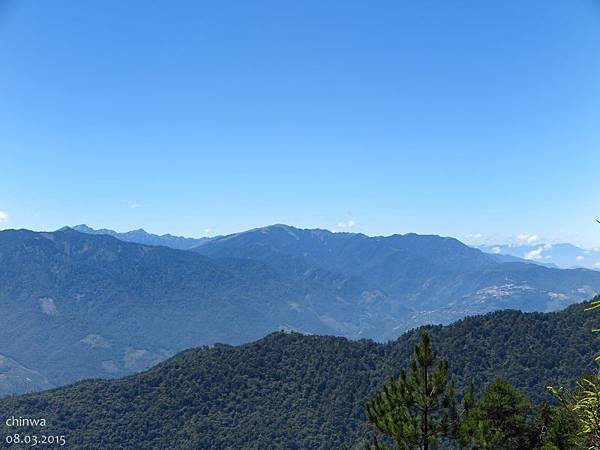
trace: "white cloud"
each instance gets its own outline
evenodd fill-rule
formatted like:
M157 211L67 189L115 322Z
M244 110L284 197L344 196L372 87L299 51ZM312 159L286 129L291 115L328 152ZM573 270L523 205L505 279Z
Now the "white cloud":
M9 218L8 214L6 212L2 211L0 211L0 222L4 222L8 220Z
M516 236L516 238L520 243L524 243L533 244L539 241L540 239L538 235L537 235L520 234Z
M133 203L132 205L131 203L129 207L132 209L137 209L142 207L143 205L139 203Z
M211 228L206 228L202 230L203 234L211 234L215 231Z
M575 258L578 260L583 260L585 259L584 256L583 256L580 255Z
M343 222L339 222L336 226L337 228L342 229L349 229L355 226L356 225L355 221L354 221L350 219L350 220Z
M540 247L533 250L532 250L525 255L525 258L533 260L542 259L542 257L543 247Z
M537 260L542 259L550 259L553 258L549 255L543 255L543 251L547 251L552 249L552 245L550 244L546 244L544 245L536 248L530 251L525 255L525 259Z
M600 262L596 262L594 265L597 267L600 267Z
M497 254L501 253L501 248L497 246L491 249L492 253Z

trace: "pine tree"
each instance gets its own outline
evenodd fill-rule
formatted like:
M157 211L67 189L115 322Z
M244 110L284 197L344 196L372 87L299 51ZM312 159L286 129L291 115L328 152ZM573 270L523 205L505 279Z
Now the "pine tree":
M538 430L534 429L530 420L533 411L529 400L526 395L503 379L495 379L485 390L482 398L475 407L465 414L461 424L461 443L465 448L482 450L486 449L503 450L527 450L539 448L536 441Z
M429 334L425 331L421 336L421 341L416 347L408 374L402 371L398 379L391 379L367 406L367 416L372 424L382 433L394 440L398 448L404 450L416 449L427 450L436 447L442 438L450 436L455 427L456 415L454 396L454 386L449 381L447 361L439 359L431 343ZM380 450L386 447L375 440L374 446L366 446L371 450Z

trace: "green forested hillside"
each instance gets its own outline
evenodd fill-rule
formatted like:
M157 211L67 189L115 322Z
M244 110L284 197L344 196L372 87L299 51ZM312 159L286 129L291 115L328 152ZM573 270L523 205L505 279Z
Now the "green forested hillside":
M419 334L417 329L388 344L377 344L370 341L349 341L342 338L276 333L256 342L237 347L219 345L186 351L144 373L115 381L87 381L56 390L0 400L0 416L46 417L50 423L46 431L65 435L71 448L103 449L110 448L218 449L313 448L326 449L359 446L370 433L364 414L365 403L377 387L407 364ZM600 339L591 333L596 316L584 312L582 305L575 305L562 312L549 314L506 311L466 319L449 326L431 328L432 339L442 356L447 357L460 391L472 379L481 390L493 378L503 376L536 400L549 398L545 386L571 383L583 373L594 368L593 351L600 347Z
M52 233L38 233L25 230L0 231L0 353L22 367L22 371L0 369L0 396L34 390L43 384L27 381L26 371L35 372L50 385L62 385L86 378L116 378L146 369L184 349L217 342L237 344L256 340L277 329L290 328L318 334L336 334L337 330L322 320L321 316L336 316L342 321L354 311L345 312L343 306L360 297L362 291L308 282L300 285L258 261L210 259L197 253L123 242L109 236L84 234L68 229Z
M600 271L551 269L533 264L500 263L454 239L436 236L402 235L381 237L274 226L217 239L193 251L128 243L110 236L80 233L70 229L49 233L4 229L0 237L0 352L24 370L0 371L0 396L37 390L41 384L24 373L36 373L51 386L60 386L87 378L118 378L146 369L187 348L216 343L240 344L257 340L277 330L294 330L305 334L336 335L354 339L367 338L383 341L397 337L406 330L427 323L449 323L466 316L507 308L528 311L552 311L589 298L600 289Z

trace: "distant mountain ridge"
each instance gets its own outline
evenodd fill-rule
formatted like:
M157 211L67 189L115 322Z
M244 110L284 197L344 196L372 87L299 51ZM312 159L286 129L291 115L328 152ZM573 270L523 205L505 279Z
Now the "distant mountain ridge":
M467 264L467 267L461 266L460 270L494 264L492 258L475 249L467 246L453 238L430 235L419 235L412 233L404 235L378 236L371 237L358 233L336 233L321 229L300 229L286 225L278 224L231 235L214 238L195 250L203 254L236 257L249 257L264 258L271 257L273 253L285 254L295 258L301 258L313 265L318 265L326 269L356 275L385 262L387 258L400 252L435 260L453 270L453 263ZM271 252L266 255L260 253Z
M578 268L586 268L592 270L600 270L600 249L585 249L568 243L552 244L537 243L535 244L502 244L494 245L486 244L473 247L489 255L493 255L493 259L499 262L519 262L535 264L543 266L567 269ZM298 229L287 225L279 224L224 236L196 238L192 238L167 234L160 235L149 233L143 229L132 230L127 232L119 232L109 229L94 229L85 224L81 224L71 227L67 227L86 234L107 235L112 236L124 241L148 245L163 246L183 250L190 250L212 241L220 241L238 238L253 231L280 228L293 234ZM358 233L333 232L323 229L308 230L322 236L332 235L349 236L360 236L372 238Z
M560 309L576 298L582 301L594 295L598 288L595 283L598 275L592 272L562 271L520 261L507 261L468 246L453 238L412 234L370 237L362 234L346 233L335 233L325 230L304 230L284 225L273 225L227 236L215 238L192 250L210 257L228 257L257 260L268 263L290 276L302 279L304 273L321 269L360 281L366 285L375 287L413 312L402 322L405 329L427 322L446 323L467 315L508 308L545 311Z
M48 383L56 386L89 377L119 377L145 369L186 348L215 343L238 344L254 340L282 328L307 334L333 335L386 341L398 337L403 331L428 323L449 323L469 315L510 308L526 311L554 311L590 298L600 290L600 272L584 270L558 270L520 262L502 262L453 238L412 234L375 237L349 233L334 233L324 230L303 230L280 224L208 240L190 250L131 243L103 233L82 233L70 228L50 233L21 230L0 231L0 317L8 326L0 326L0 353L21 366L39 373ZM0 380L0 395L23 391L16 371Z
M168 234L158 235L146 232L144 229L139 229L121 233L108 229L94 229L84 224L80 224L72 227L67 227L82 233L100 235L108 235L127 242L137 243L147 245L164 246L176 249L185 250L201 245L211 238L192 238L179 236L175 236Z
M592 270L600 270L600 249L596 248L590 249L583 248L567 243L549 244L541 243L533 244L516 244L482 245L475 247L487 253L497 255L507 255L523 259L533 263L561 268L586 268Z

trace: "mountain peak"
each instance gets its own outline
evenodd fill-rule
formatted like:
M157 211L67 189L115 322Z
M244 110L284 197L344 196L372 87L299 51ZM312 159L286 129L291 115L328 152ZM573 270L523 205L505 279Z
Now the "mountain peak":
M126 233L132 234L134 233L147 235L150 234L146 230L142 228L137 228L139 229L132 230ZM124 232L123 234L125 234ZM165 234L164 236L166 236Z
M61 231L65 229L69 229L77 231L82 233L93 234L97 234L97 230L94 229L85 224L80 224L72 227L66 226L60 229L59 231Z

